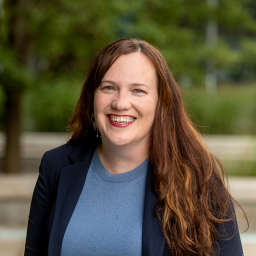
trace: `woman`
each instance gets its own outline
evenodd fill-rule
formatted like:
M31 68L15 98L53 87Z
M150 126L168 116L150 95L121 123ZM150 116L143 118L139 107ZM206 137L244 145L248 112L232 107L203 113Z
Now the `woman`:
M134 39L123 39L110 44L98 53L92 62L74 113L68 125L73 132L68 143L45 154L41 162L39 177L34 191L29 219L25 252L25 256L36 255L150 255L154 256L165 255L243 255L232 199L219 172L224 173L224 169L218 159L207 150L184 110L180 91L159 51L145 41Z

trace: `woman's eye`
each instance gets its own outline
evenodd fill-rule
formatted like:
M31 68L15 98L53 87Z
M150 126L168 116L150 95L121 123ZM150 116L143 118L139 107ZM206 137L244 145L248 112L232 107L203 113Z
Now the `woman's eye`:
M110 86L106 86L102 88L104 89L103 90L109 91L114 90L114 87Z
M135 89L134 92L136 93L140 93L138 94L144 93L144 91L139 89Z

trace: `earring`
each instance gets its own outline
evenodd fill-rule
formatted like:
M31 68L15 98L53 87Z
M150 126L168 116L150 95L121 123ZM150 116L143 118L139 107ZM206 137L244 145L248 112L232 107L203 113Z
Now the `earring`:
M96 131L96 137L99 137L97 124L96 124L94 116L94 114L92 114L91 119L91 120L93 124L94 131Z
M93 124L94 131L96 131L97 127L94 116L94 114L91 115L91 120Z

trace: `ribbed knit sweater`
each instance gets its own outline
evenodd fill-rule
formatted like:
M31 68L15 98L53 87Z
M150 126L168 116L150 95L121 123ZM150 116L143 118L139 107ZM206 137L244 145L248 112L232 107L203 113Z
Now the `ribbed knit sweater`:
M64 236L62 245L61 256L80 256L84 255L97 256L111 255L112 256L142 256L142 233L143 215L145 191L146 178L148 163L148 159L135 169L128 172L114 175L108 172L99 159L96 149L89 169L84 186L67 228Z

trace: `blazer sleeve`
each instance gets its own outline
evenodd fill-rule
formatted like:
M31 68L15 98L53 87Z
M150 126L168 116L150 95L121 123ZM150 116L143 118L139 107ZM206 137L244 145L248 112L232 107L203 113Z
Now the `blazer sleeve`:
M49 191L49 187L47 181L46 174L44 169L47 152L43 155L39 169L39 175L35 187L33 194L28 221L27 234L25 248L25 256L47 255L46 241L45 232L44 233L47 218L49 214L50 204L51 201Z
M244 256L240 237L240 236L238 227L236 219L219 226L218 231L220 235L215 246L214 245L215 249L216 255L223 256ZM235 212L234 208L233 209Z

